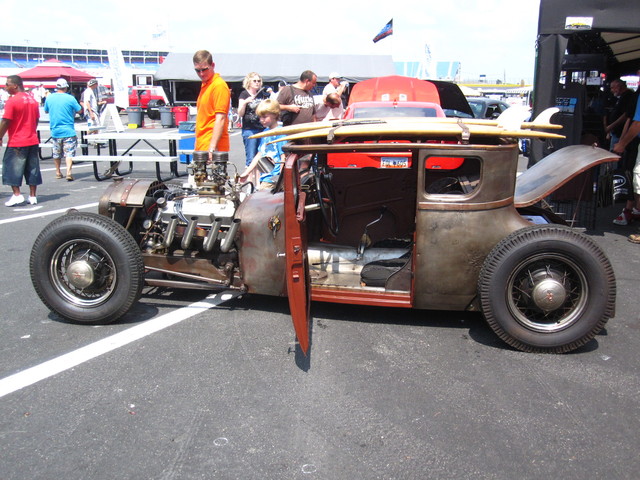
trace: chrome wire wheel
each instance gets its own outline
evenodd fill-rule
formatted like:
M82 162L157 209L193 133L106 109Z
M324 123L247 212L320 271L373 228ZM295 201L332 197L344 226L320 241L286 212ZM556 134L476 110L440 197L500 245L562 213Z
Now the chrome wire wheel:
M513 347L523 351L534 352L561 353L575 350L593 339L615 313L616 284L613 269L605 254L591 238L567 227L556 225L537 225L515 231L503 239L489 252L480 271L478 281L478 293L483 314L489 326L500 338Z
M118 280L114 261L107 251L93 240L75 239L64 243L58 247L52 255L49 273L52 285L59 295L71 303L81 307L94 307L102 304L107 301L114 291Z
M508 307L515 320L523 326L536 332L549 333L560 331L568 327L580 319L586 307L589 293L588 283L584 271L566 256L557 254L541 254L527 259L517 266L508 280L506 294Z
M144 265L139 246L130 233L112 219L96 214L76 212L59 217L46 226L38 236L32 248L30 260L30 270L32 282L39 297L51 311L69 321L86 324L105 324L116 320L125 315L140 297L144 283Z

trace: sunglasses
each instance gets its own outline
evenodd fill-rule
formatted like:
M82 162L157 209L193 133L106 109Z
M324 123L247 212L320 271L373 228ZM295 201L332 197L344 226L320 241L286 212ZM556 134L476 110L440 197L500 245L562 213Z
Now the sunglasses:
M210 69L210 67L206 67L204 68L196 68L194 69L197 73L201 73Z

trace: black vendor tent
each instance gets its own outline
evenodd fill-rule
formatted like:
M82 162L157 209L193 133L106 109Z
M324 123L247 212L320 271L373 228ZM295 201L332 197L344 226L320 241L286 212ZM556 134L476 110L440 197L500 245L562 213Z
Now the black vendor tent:
M608 80L628 74L635 74L640 66L640 1L633 0L541 0L540 5L534 87L534 116L549 107L562 106L564 101L580 108L580 101L589 102L588 98L579 94L580 84L585 88L590 85L599 88L598 82L606 76ZM575 118L569 118L569 111L567 115L564 133L568 135L567 144L580 143L583 123L581 111L575 111ZM532 147L532 162L539 160L555 148L535 141ZM587 72L576 85L573 81L570 72ZM569 73L563 85L559 82L562 70ZM589 78L595 71L603 75ZM556 149L564 145L554 145Z
M640 2L633 0L540 0L540 6L534 86L534 117L547 108L557 106L561 111L553 117L554 123L562 124L565 140L544 141L532 140L529 164L534 164L550 153L567 145L596 143L607 148L602 119L606 111L608 89L607 85L613 78L636 73L640 66ZM557 212L562 214L575 225L591 228L595 226L597 207L611 204L610 186L612 181L606 169L585 172L565 185L545 201Z

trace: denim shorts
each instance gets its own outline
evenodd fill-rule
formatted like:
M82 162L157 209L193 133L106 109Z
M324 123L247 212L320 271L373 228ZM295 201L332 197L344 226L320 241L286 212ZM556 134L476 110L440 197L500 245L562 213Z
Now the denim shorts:
M52 151L52 156L57 159L69 157L75 157L76 153L77 145L77 135L72 137L60 138L53 138L52 141L53 146Z
M3 159L2 180L4 185L20 187L22 183L23 176L27 185L38 185L42 184L42 178L40 170L38 151L38 145L23 147L6 147Z

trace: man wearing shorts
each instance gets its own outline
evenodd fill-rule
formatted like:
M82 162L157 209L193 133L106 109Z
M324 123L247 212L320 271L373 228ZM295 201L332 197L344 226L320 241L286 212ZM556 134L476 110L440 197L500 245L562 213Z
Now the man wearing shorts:
M9 140L4 154L2 175L3 185L10 185L14 194L4 205L10 207L24 203L25 199L20 190L23 176L29 186L30 192L28 200L31 205L37 204L36 190L38 185L42 183L42 179L39 164L37 126L39 118L39 106L33 97L24 91L22 79L16 75L7 76L6 89L11 97L7 100L2 120L0 122L0 147L3 146L3 136L8 132Z
M98 102L96 94L98 83L96 79L92 79L87 82L87 87L82 94L82 99L84 110L84 115L88 125L89 129L100 126L100 119L98 109ZM94 131L89 133L95 133Z
M633 199L627 201L626 206L621 215L626 221L624 225L628 224L632 220L640 216L640 148L632 171L633 177L633 191L634 195ZM636 110L629 127L625 131L620 139L613 148L614 153L622 154L627 146L632 140L640 135L640 97L638 97L636 104ZM640 234L631 234L628 238L631 242L640 244Z
M75 98L67 93L69 87L68 82L63 78L59 78L56 83L56 87L57 91L46 98L44 109L50 116L50 123L51 137L53 140L53 158L56 170L56 178L60 179L64 178L60 170L62 156L66 159L66 178L69 182L74 180L71 171L77 147L77 136L74 125L75 121L75 114L81 111L81 107Z

